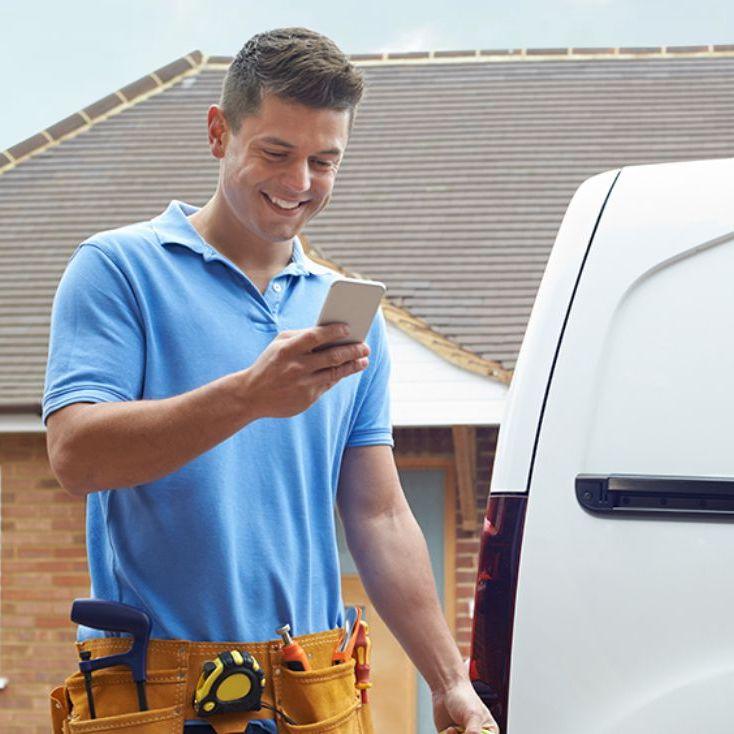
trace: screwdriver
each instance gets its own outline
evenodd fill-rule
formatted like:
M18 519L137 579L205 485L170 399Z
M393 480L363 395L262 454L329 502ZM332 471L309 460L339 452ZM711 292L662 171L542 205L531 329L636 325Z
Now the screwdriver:
M295 671L306 671L310 670L310 664L306 654L300 644L294 641L290 635L290 625L286 624L276 630L276 634L280 635L284 644L281 650L282 654L282 658L288 668Z
M373 686L370 680L370 659L371 641L369 638L369 627L367 622L359 619L353 655L356 660L355 668L356 688L360 691L362 703L364 704L368 703L368 689Z
M92 675L91 671L85 671L84 673L85 687L91 719L96 719L96 714L92 689ZM91 651L80 651L79 655L82 661L88 661L91 657Z

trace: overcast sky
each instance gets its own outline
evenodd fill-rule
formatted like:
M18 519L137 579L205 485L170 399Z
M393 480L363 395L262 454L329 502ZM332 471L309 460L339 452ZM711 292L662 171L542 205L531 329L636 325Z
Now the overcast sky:
M0 151L11 146L111 92L196 48L207 54L235 55L246 39L256 32L283 25L304 25L331 36L347 53L383 51L491 48L522 48L584 46L690 45L734 43L734 0L454 0L446 3L435 0L304 0L300 2L221 0L0 0L0 81L3 103L0 118Z

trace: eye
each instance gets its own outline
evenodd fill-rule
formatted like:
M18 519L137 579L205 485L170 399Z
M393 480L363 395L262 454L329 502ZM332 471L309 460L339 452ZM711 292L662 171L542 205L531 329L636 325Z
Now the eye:
M314 159L314 164L320 168L327 169L331 167L337 165L333 161Z
M273 151L269 150L264 150L264 152L267 156L272 158L275 159L280 159L285 158L286 154L282 152Z

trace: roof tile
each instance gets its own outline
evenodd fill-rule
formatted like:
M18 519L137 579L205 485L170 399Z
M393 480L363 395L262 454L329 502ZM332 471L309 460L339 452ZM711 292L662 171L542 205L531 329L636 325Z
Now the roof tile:
M666 53L677 54L686 54L704 52L709 52L709 46L705 45L699 45L697 46L666 46Z
M577 55L612 55L616 53L616 49L612 47L573 47L570 53Z
M526 49L526 55L530 56L543 55L543 56L550 55L568 55L569 49L567 48L534 48L530 49Z
M200 50L196 49L187 54L196 64L201 64L204 60L204 55Z
M154 89L159 85L157 83L149 74L124 87L120 91L125 98L129 101L134 99Z
M383 55L378 53L365 53L361 54L351 54L349 57L350 61L356 62L363 61L378 61L383 59Z
M480 51L480 56L513 56L522 55L522 49L484 49Z
M621 55L622 54L658 54L662 51L661 47L655 47L620 47L619 51Z
M123 103L122 99L118 95L113 93L96 101L84 109L83 112L92 120L94 120L109 112Z
M422 59L426 59L430 58L430 52L415 51L411 52L391 52L387 54L387 59L392 60L403 60Z
M17 159L21 158L38 149L45 146L49 142L47 137L41 133L39 133L15 145L8 149L8 151L13 158Z
M185 58L181 58L156 70L154 74L160 79L162 83L166 83L177 76L186 72L193 68L191 63Z
M227 64L227 65L231 64L234 59L234 56L225 56L220 55L216 56L209 56L206 63L215 64Z
M477 50L462 50L456 51L442 50L434 52L434 58L450 58L471 57L477 55Z
M86 125L87 123L83 116L79 113L75 113L67 117L48 128L47 132L56 140Z

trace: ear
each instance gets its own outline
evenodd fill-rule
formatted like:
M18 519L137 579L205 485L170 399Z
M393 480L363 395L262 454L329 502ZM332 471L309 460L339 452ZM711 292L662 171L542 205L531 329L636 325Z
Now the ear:
M210 105L207 116L208 137L210 149L213 156L218 159L223 158L229 138L230 130L222 109L217 105Z

